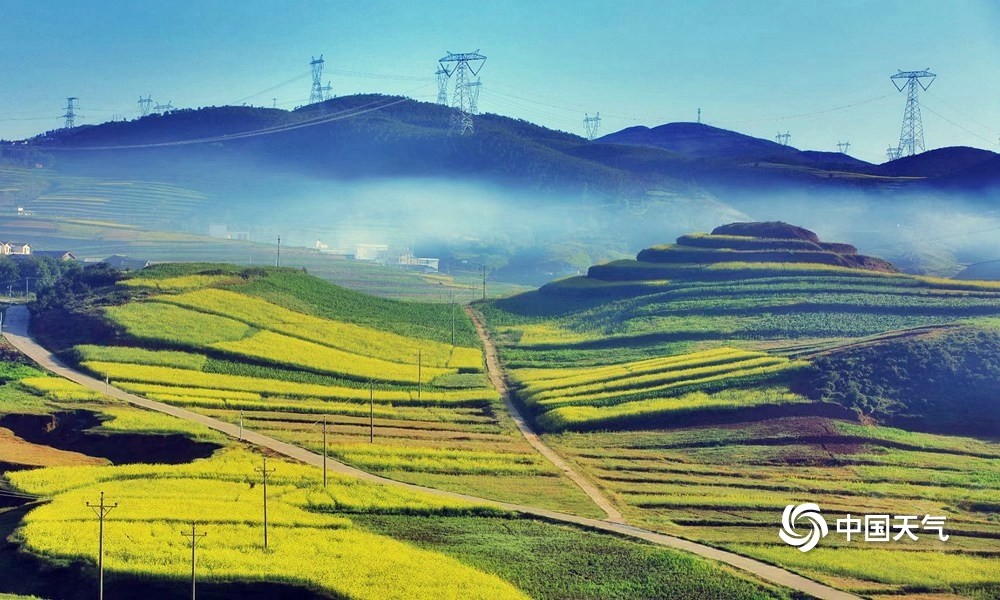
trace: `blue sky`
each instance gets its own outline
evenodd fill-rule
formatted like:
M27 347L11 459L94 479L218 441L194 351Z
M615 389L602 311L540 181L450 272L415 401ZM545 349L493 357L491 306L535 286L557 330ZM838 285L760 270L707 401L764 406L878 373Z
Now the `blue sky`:
M940 76L922 99L926 146L968 145L997 150L1000 131L1000 5L996 0L684 1L553 2L545 0L466 3L449 0L430 2L187 1L157 2L0 0L0 138L15 139L60 126L66 96L80 97L80 123L102 122L117 114L134 119L140 94L180 108L243 102L288 108L304 103L309 96L309 59L323 52L334 93L384 92L434 101L436 60L446 53L479 50L488 57L482 72L481 109L583 134L583 114L601 112L603 134L630 126L694 120L700 106L704 122L772 140L777 132L790 131L793 147L834 151L838 141L851 141L851 154L868 161L883 161L886 147L897 144L905 99L888 80L895 71L930 69ZM293 82L261 95L257 92L298 77Z

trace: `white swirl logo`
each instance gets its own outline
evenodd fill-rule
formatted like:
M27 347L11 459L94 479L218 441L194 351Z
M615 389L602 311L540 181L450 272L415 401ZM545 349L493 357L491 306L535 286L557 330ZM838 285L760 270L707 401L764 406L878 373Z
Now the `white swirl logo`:
M805 503L798 505L789 505L785 507L782 516L782 528L779 532L779 537L788 544L796 547L803 552L808 552L816 546L820 539L828 535L828 525L821 514L819 505L813 503ZM795 525L799 518L807 519L811 524L811 530L805 534L796 533Z

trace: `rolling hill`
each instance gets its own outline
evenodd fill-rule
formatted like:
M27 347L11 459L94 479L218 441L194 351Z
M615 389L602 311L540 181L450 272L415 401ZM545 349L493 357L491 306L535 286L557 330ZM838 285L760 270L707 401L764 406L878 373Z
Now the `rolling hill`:
M248 107L214 107L179 110L135 120L52 131L22 144L5 146L0 181L0 210L23 208L38 217L80 219L202 235L215 223L251 231L251 239L270 241L280 234L292 245L313 246L317 240L341 250L362 243L387 243L439 258L448 269L486 264L501 278L537 285L588 264L635 252L663 238L733 220L784 217L773 200L808 195L817 222L839 223L848 207L863 207L877 216L868 222L888 224L875 233L840 227L859 245L877 239L891 258L921 256L911 239L888 227L898 224L898 199L913 200L949 219L967 203L985 206L988 197L964 192L990 188L997 180L994 153L966 148L944 149L874 167L838 153L803 151L702 124L674 123L652 128L631 128L591 142L575 135L492 114L478 115L475 136L449 135L449 108L394 96L364 95L343 97L289 111ZM902 261L910 269L958 272L958 263L996 258L942 248L926 259ZM493 228L493 215L510 214ZM577 258L565 261L568 247Z

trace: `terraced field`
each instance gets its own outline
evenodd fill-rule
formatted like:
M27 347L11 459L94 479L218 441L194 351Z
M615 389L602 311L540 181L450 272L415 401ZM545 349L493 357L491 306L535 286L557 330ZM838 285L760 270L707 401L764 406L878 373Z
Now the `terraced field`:
M889 382L906 374L915 386L968 372L967 387L989 395L995 320L1000 313L1000 283L956 281L899 274L883 261L857 255L852 247L807 239L698 234L641 253L637 259L592 267L588 275L551 283L536 292L493 302L483 308L519 398L549 443L601 486L631 523L710 543L780 565L840 588L876 598L945 597L995 598L1000 594L1000 523L996 518L1000 488L1000 446L992 439L915 432L876 424L897 409L908 414L900 422L928 425L911 413L943 414L952 395L908 398L905 410ZM785 505L818 502L831 529L848 514L933 515L947 517L947 542L931 531L885 543L850 541L833 532L807 555L781 541L777 534ZM971 399L969 405L954 404L956 428L990 420L996 411Z
M445 304L416 304L365 297L291 270L269 269L248 270L216 265L162 265L118 283L116 292L131 295L132 301L99 309L95 316L116 331L114 338L75 346L67 355L80 367L130 392L207 414L322 453L325 428L327 452L342 461L397 479L513 502L532 501L547 507L598 516L599 510L557 468L536 453L521 436L483 374L483 359L475 331L464 312Z
M198 545L198 592L220 593L231 585L261 593L314 592L348 598L564 598L567 592L582 598L616 598L625 587L652 596L679 594L708 598L789 598L783 591L764 587L682 553L513 516L490 507L359 481L330 473L325 487L317 469L270 456L268 466L268 549L263 549L260 476L261 456L200 425L124 405L65 380L47 376L27 366L0 362L0 419L39 441L33 444L0 427L0 495L7 499L40 496L50 500L31 509L0 509L0 528L21 546L18 554L6 545L0 552L0 597L89 597L96 584L94 577L96 522L86 504L103 496L117 507L108 514L104 534L105 591L115 595L166 598L187 592L190 553L184 537L176 535L193 521L206 536ZM175 455L183 454L183 438L210 444L210 456L181 464L144 464L143 459L161 436L172 436ZM131 444L132 453L113 452L133 464L108 465L105 459L41 445L43 437L57 444L88 438L85 451L97 453ZM571 574L587 564L599 571L584 584ZM561 546L560 563L575 565L571 570L553 569L551 546ZM48 434L33 431L22 416L48 422ZM66 433L83 414L94 429Z

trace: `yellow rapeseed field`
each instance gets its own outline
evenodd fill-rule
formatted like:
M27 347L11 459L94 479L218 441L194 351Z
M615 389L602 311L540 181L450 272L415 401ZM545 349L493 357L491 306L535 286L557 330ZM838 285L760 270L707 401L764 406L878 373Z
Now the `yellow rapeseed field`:
M260 464L259 457L242 450L232 450L186 465L162 466L151 465L57 468L13 473L11 482L25 492L52 496L52 501L29 512L16 535L29 551L48 558L96 561L96 519L84 503L96 501L103 490L108 501L118 503L105 522L105 567L110 571L180 578L187 577L190 553L181 531L193 520L207 536L199 544L199 576L202 581L265 581L317 587L345 597L364 599L523 599L527 596L500 578L477 570L447 556L354 528L348 518L325 513L341 510L377 510L383 512L463 512L492 509L334 476L326 489L318 486L319 470L274 459L268 464L275 469L268 488L269 551L262 550L262 488L253 469Z

